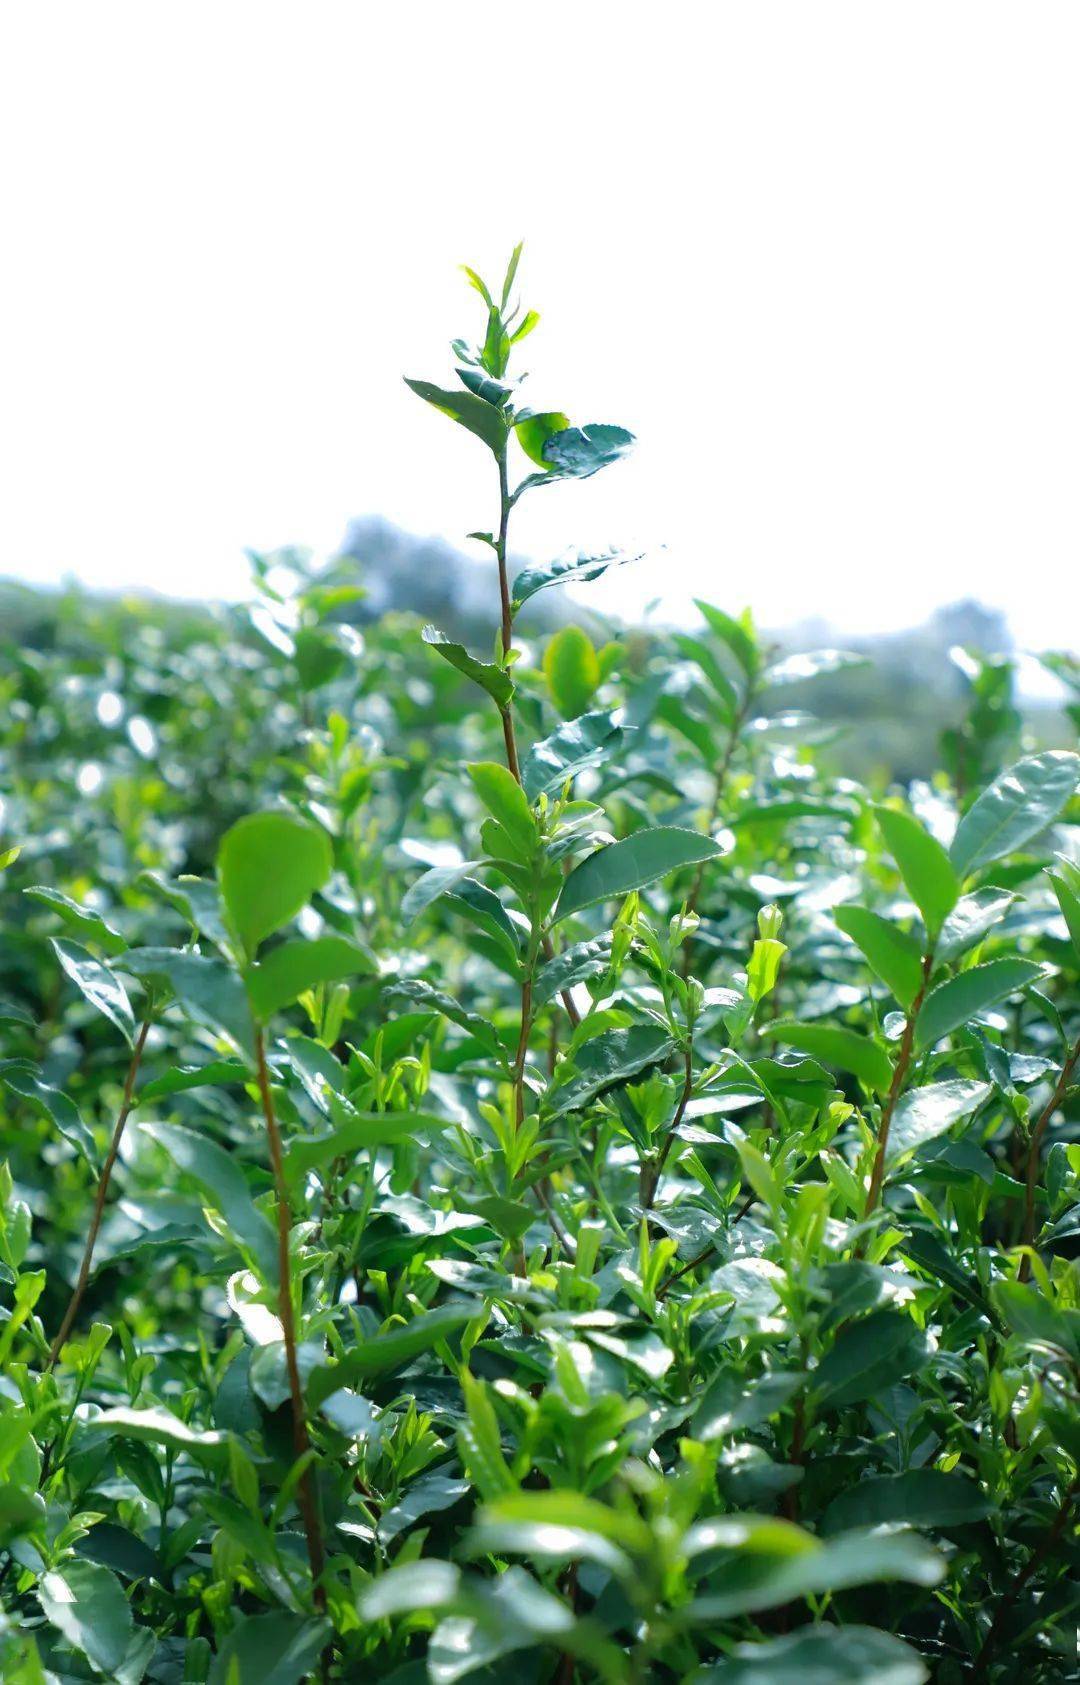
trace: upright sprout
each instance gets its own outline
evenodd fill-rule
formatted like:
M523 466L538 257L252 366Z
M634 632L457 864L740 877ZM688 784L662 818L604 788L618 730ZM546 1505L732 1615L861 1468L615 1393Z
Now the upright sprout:
M468 535L493 550L497 567L500 616L496 666L488 668L436 633L424 634L437 652L482 686L494 698L500 714L507 767L518 785L524 788L513 710L514 620L525 598L548 585L598 577L608 566L626 559L619 551L564 560L526 571L511 587L508 570L508 538L511 513L524 494L561 479L586 478L619 459L633 446L633 435L624 428L607 424L572 425L563 411L535 411L515 401L524 377L508 373L513 350L535 329L540 317L534 309L524 312L512 296L522 250L520 242L512 253L498 298L473 268L463 269L486 308L485 335L475 347L462 339L451 342L461 389L446 389L416 378L405 381L414 392L482 440L496 459L499 494L498 521L494 531L477 531ZM543 931L531 946L521 987L520 1022L513 1072L515 1114L520 1125L524 1115L524 1072L533 1021L533 976L538 956L553 957L551 938ZM511 489L510 466L512 440L535 467ZM569 991L560 996L572 1024L579 1017Z

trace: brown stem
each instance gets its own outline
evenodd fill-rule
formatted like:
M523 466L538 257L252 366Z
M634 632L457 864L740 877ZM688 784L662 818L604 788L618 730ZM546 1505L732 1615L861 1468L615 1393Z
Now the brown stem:
M916 1021L928 987L933 965L933 954L924 955L922 966L922 981L908 1011L893 1076L878 1127L877 1148L864 1211L864 1219L869 1217L877 1207L884 1178L887 1147L892 1119L905 1082L911 1061Z
M648 1158L642 1163L639 1181L639 1197L641 1205L647 1210L652 1206L658 1185L692 1092L693 1084L692 1060L693 1054L692 1036L687 1042L685 1053L685 1073L683 1086L672 1121L655 1163Z
M273 1102L266 1060L264 1034L261 1026L256 1025L254 1034L257 1080L265 1123L276 1193L279 1285L279 1314L282 1327L291 1402L294 1455L298 1459L309 1453L310 1445L298 1360L289 1263L290 1216L280 1134ZM304 1528L317 1608L325 1608L325 1592L321 1582L325 1563L318 1509L309 1466L304 1468L297 1485L297 1498Z
M141 1024L129 1064L120 1108L100 1175L85 1246L77 1278L59 1330L52 1344L44 1368L47 1373L54 1367L74 1324L89 1278L96 1241L102 1219L111 1176L119 1151L126 1123L133 1106L135 1085L151 1020L149 1014Z
M1080 1059L1080 1037L1066 1059L1052 1095L1040 1115L1032 1131L1028 1148L1025 1172L1025 1199L1022 1242L1027 1247L1033 1246L1035 1229L1035 1193L1038 1175L1041 1145L1052 1116L1062 1102L1070 1084L1073 1072ZM1021 1282L1030 1278L1030 1257L1025 1253L1018 1274Z
M1017 1575L998 1601L993 1618L973 1665L972 1679L982 1678L998 1644L1005 1619L1027 1584L1054 1549L1068 1522L1074 1501L1080 1489L1080 1473L1065 1491L1056 1515L1022 1570Z

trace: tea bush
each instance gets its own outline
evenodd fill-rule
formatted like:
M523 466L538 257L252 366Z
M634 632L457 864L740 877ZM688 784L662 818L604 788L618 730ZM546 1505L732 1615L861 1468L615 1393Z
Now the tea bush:
M968 721L964 762L987 780L867 791L831 774L813 719L785 708L785 687L844 664L842 652L776 660L750 620L702 601L697 632L597 646L574 625L534 647L517 618L537 591L594 578L627 556L573 552L510 576L507 537L518 502L612 465L633 443L625 430L525 408L510 366L538 318L513 306L517 253L497 294L469 274L483 304L483 343L454 342L455 384L409 383L491 455L492 648L477 652L397 615L356 631L357 569L255 558L258 609L170 618L147 606L63 603L50 645L3 657L2 1219L0 1223L0 1657L9 1685L104 1678L122 1685L295 1685L299 1680L875 1683L1076 1679L1080 1162L1075 1081L1080 1054L1080 756L1060 749L999 766L993 709Z

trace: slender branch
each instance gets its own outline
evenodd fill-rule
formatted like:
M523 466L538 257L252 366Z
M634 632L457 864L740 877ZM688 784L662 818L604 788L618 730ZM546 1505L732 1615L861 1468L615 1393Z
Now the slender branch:
M891 1122L906 1080L912 1057L916 1020L928 987L933 967L933 953L924 956L922 964L922 981L907 1013L899 1051L890 1086L878 1127L877 1148L864 1210L864 1219L869 1217L877 1207L884 1179L886 1158Z
M1061 1104L1070 1085L1073 1073L1080 1059L1080 1036L1076 1042L1064 1063L1055 1089L1032 1130L1028 1147L1025 1171L1025 1200L1022 1241L1029 1248L1034 1244L1035 1222L1035 1193L1038 1176L1041 1145L1052 1116ZM1030 1257L1025 1253L1020 1265L1019 1280L1026 1281L1030 1275Z
M276 1193L279 1285L279 1314L282 1327L291 1402L294 1453L297 1459L306 1456L311 1448L298 1363L289 1260L290 1215L280 1133L274 1107L266 1059L264 1033L261 1025L256 1025L254 1035L257 1081L264 1117ZM325 1592L321 1582L325 1561L317 1503L309 1466L304 1468L297 1485L297 1497L304 1528L317 1608L325 1608Z
M73 1327L89 1278L97 1236L100 1228L112 1173L119 1151L125 1127L134 1103L135 1086L145 1044L151 1023L149 1012L141 1024L134 1046L125 1081L122 1099L108 1150L100 1174L91 1218L78 1275L64 1316L45 1363L45 1373L52 1370Z
M998 1645L1006 1617L1033 1576L1054 1550L1069 1521L1074 1502L1080 1489L1080 1473L1073 1479L1063 1496L1057 1512L1038 1545L1029 1557L1025 1565L998 1600L993 1618L973 1665L972 1679L981 1679Z

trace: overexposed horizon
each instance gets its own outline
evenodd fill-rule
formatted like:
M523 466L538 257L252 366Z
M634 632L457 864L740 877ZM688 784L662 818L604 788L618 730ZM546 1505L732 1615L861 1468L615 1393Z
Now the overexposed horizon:
M643 547L650 559L589 588L597 605L632 615L657 596L670 616L701 595L779 626L817 617L850 634L895 630L968 596L1005 612L1017 643L1032 648L1075 646L1080 599L1080 502L1074 492L1080 429L1080 231L1072 211L1080 143L1080 13L1065 0L1030 9L999 3L699 5L594 4L539 13L490 0L375 10L341 2L163 6L108 0L91 8L61 0L47 8L8 8L0 21L0 205L7 237L0 353L0 576L211 597L248 595L247 550L298 544L332 555L352 517L371 513L456 544L493 521L494 469L482 446L408 393L403 373L452 383L448 340L479 331L479 304L455 266L496 274L523 237L522 296L543 318L523 357L535 406L631 427L640 442L630 461L580 485L554 487L521 503L513 547L538 558L573 544Z

